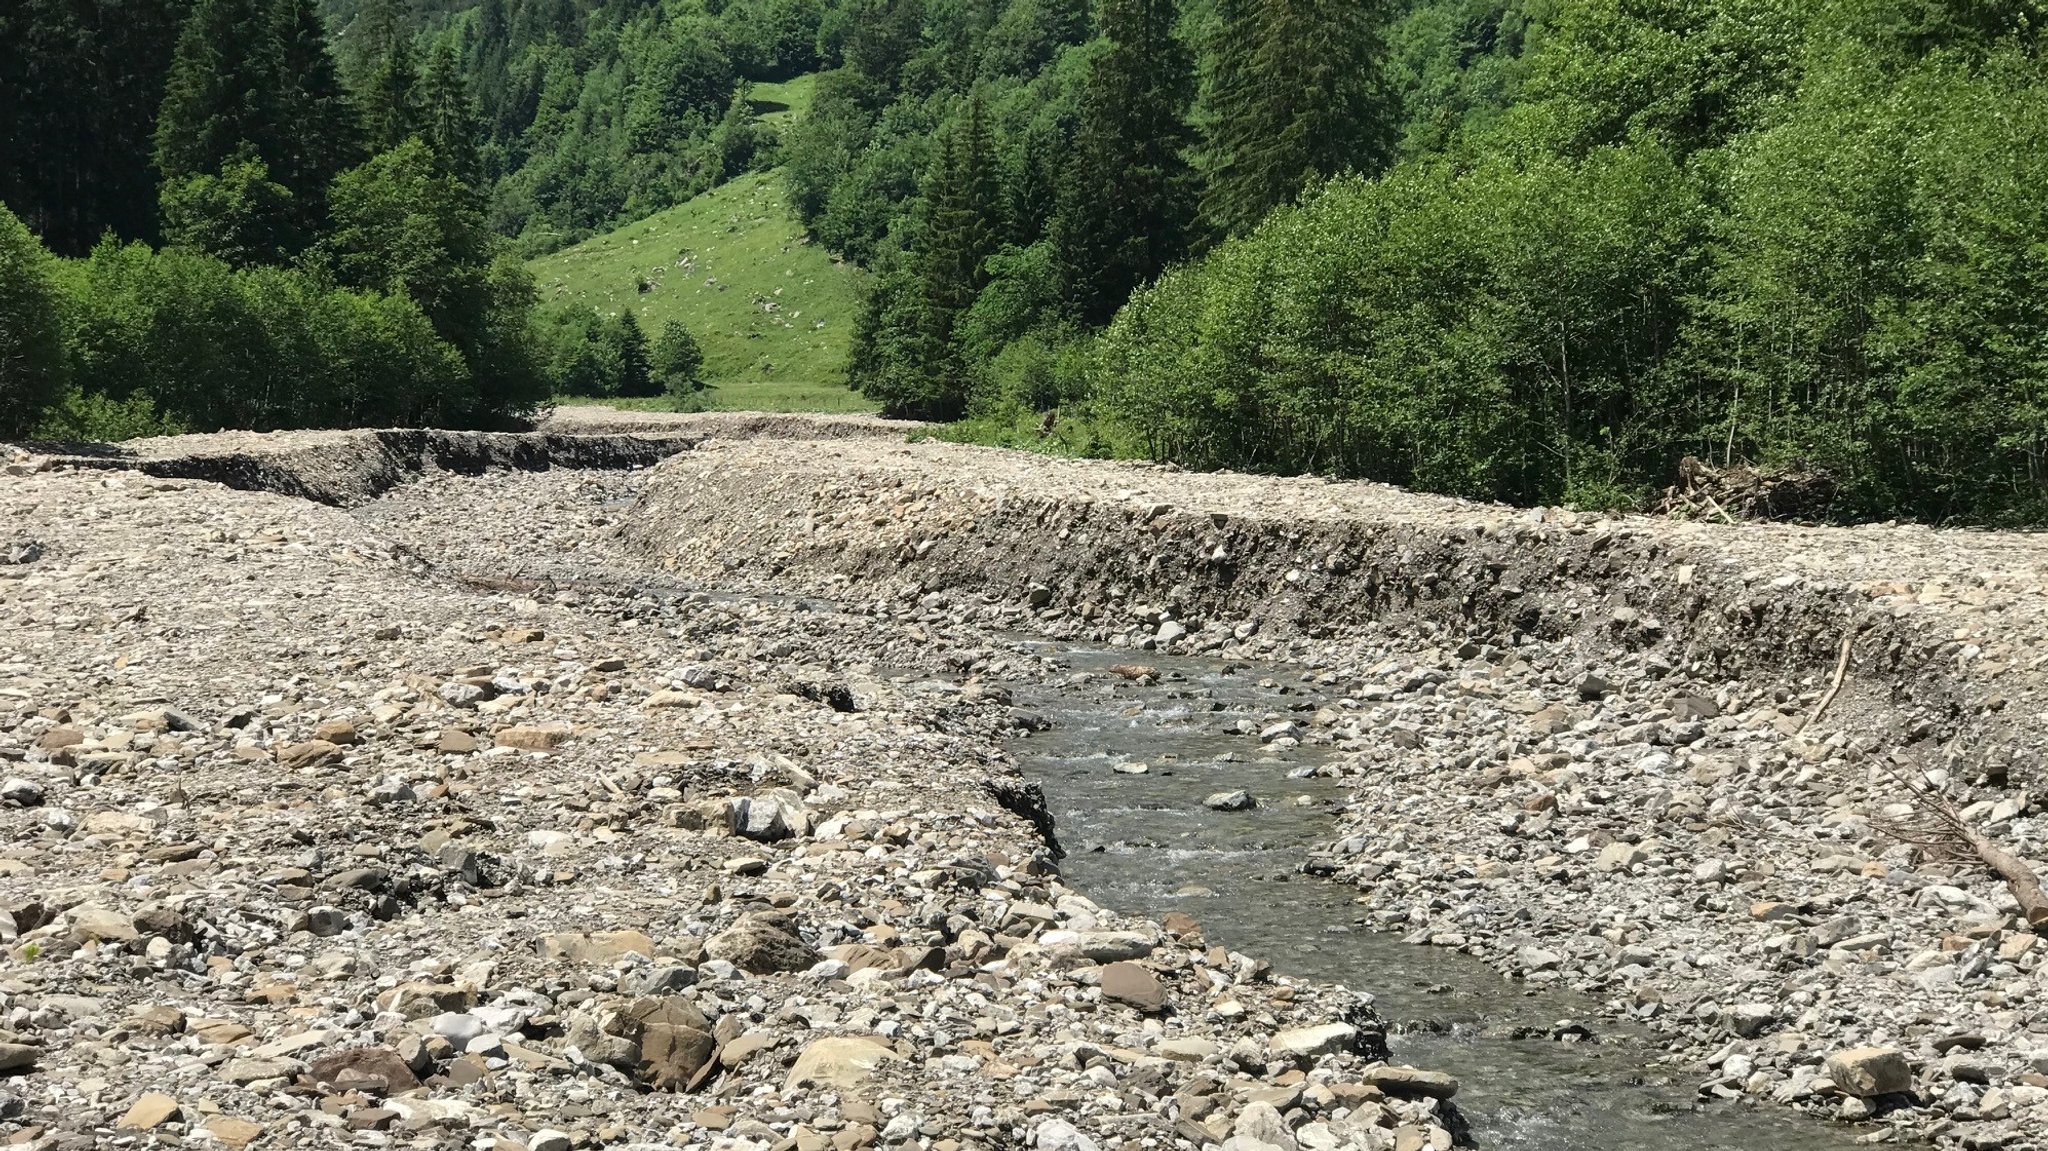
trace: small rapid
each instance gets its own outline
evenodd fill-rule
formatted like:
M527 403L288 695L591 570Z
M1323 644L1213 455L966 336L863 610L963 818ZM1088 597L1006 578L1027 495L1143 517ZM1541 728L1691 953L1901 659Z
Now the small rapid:
M1179 910L1199 920L1207 939L1269 961L1282 973L1337 983L1372 995L1388 1025L1395 1060L1455 1074L1462 1084L1456 1101L1480 1147L1546 1151L1733 1151L1805 1151L1858 1145L1848 1133L1786 1111L1699 1100L1683 1069L1662 1064L1649 1036L1598 1016L1595 1003L1566 990L1532 988L1506 979L1478 960L1441 949L1404 944L1396 934L1368 929L1354 903L1355 889L1302 874L1302 863L1334 838L1345 784L1315 771L1331 757L1328 749L1306 744L1276 753L1242 730L1313 711L1329 699L1280 671L1213 659L1070 649L1030 644L1074 674L1018 693L1015 703L1049 722L1049 729L1018 737L1011 748L1028 778L1042 784L1067 856L1061 867L1069 883L1103 905L1152 917ZM1211 810L1204 798L1237 789L1251 793L1258 806L1244 811ZM1143 686L1108 671L1127 662L1156 668L1161 682Z

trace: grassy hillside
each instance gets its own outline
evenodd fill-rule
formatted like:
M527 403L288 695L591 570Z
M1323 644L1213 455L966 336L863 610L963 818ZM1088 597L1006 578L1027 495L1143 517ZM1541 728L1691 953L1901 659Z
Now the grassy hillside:
M750 94L750 104L764 123L779 128L798 118L809 108L816 85L817 73L808 73L784 82L754 84Z
M686 203L531 262L545 305L580 303L610 315L631 307L651 340L669 319L681 320L702 344L715 407L764 410L866 410L872 406L842 385L847 349L857 308L858 269L839 263L808 239L790 211L777 174L752 173ZM794 109L809 96L808 77L791 83L757 87L755 99Z

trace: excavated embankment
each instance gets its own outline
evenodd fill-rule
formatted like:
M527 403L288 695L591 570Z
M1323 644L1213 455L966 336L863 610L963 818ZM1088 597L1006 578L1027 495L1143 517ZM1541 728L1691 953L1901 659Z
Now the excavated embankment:
M1179 472L1162 466L1055 460L939 444L812 444L761 440L727 444L664 471L633 528L676 570L745 572L889 595L953 590L1036 607L1034 625L1053 634L1146 641L1166 622L1182 647L1219 647L1246 626L1274 636L1322 637L1370 626L1483 642L1572 639L1589 655L1654 652L1690 673L1780 679L1810 691L1835 670L1844 639L1853 642L1843 701L1861 702L1895 743L1964 736L1975 755L2008 763L2034 763L2048 740L2042 666L2048 659L2048 537L1889 525L1846 529L1757 524L1728 525L1518 509L1412 494L1382 485Z
M1369 924L1479 956L1512 977L1598 995L1608 1012L1649 1026L1707 1097L1774 1101L1915 1136L1986 1146L2036 1146L2048 1120L2048 966L2013 891L1931 818L1945 803L1987 841L2044 871L2048 828L2028 790L2039 786L2048 543L2039 537L1884 526L1844 529L1698 524L1481 505L1366 485L1180 472L1151 466L1059 461L939 445L754 443L718 444L660 467L630 528L673 571L925 610L928 618L987 617L1077 643L1219 654L1287 664L1336 700L1311 715L1276 712L1245 743L1269 755L1303 743L1334 745L1352 796L1339 839L1305 868L1359 885Z

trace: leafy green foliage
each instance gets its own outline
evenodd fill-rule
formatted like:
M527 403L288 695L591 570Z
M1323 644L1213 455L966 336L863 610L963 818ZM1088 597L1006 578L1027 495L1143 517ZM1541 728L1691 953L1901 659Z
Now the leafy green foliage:
M267 166L247 144L222 164L218 173L200 172L167 183L160 196L165 244L209 254L238 266L284 263L291 255L299 234L296 206L291 190L272 180Z
M211 256L180 250L157 251L108 241L83 263L75 280L69 341L74 380L81 392L120 403L142 400L189 429L345 426L366 423L467 423L478 417L481 402L459 355L436 335L430 323L408 298L327 288L304 272L271 268L237 270Z
M1825 466L1841 481L1843 514L2036 521L2047 511L2043 229L2048 227L2048 169L2032 141L2048 124L2048 80L2019 7L1949 8L1904 0L1793 4L1763 0L1572 0L1524 21L1518 40L1497 37L1512 12L1496 7L1446 9L1437 27L1495 36L1471 84L1407 40L1410 157L1379 180L1343 179L1134 297L1098 343L1091 373L1096 410L1159 456L1192 464L1368 476L1457 494L1523 501L1630 503L1671 479L1680 456Z
M0 435L19 435L30 429L40 409L55 398L66 380L58 295L53 282L52 261L17 217L0 204Z

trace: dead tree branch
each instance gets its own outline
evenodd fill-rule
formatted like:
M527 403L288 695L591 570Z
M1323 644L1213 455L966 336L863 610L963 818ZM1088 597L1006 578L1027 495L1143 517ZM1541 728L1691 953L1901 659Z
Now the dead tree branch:
M2018 903L2028 924L2038 933L2048 934L2048 896L2039 877L2026 863L1998 845L1963 818L1951 802L1927 781L1912 781L1895 767L1887 764L1885 770L1913 799L1918 810L1917 819L1880 823L1880 829L1901 842L1916 846L1936 857L1957 860L1973 858L2004 880Z

